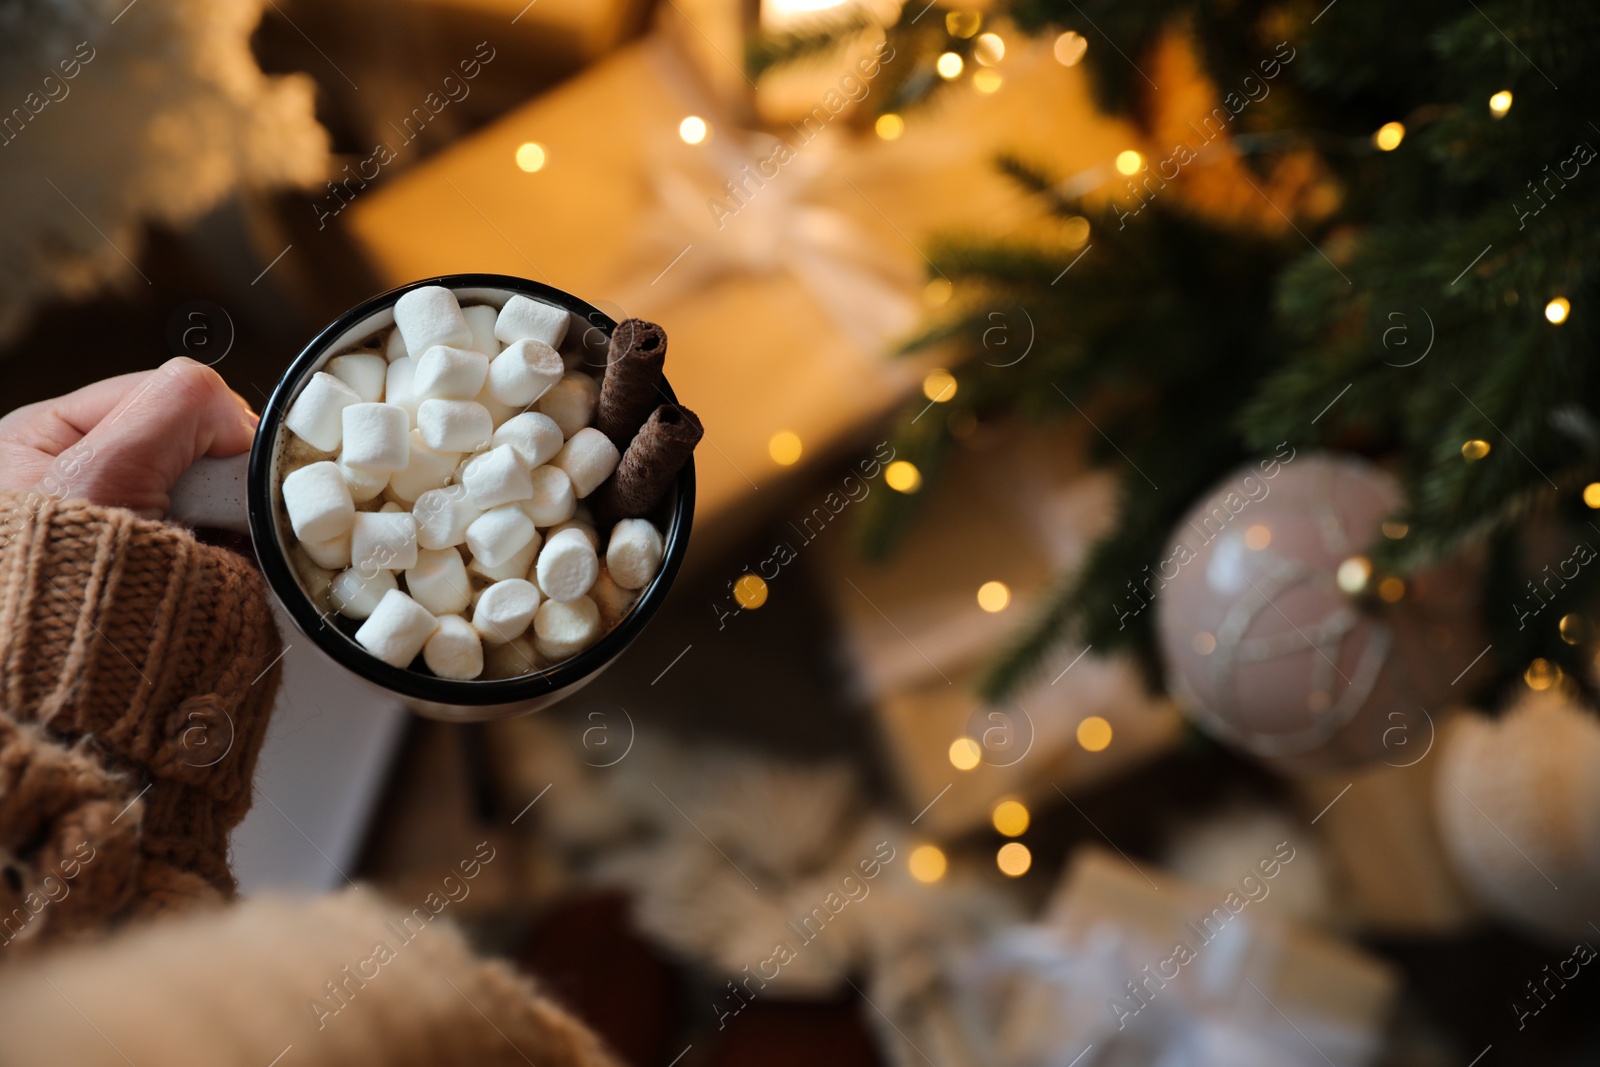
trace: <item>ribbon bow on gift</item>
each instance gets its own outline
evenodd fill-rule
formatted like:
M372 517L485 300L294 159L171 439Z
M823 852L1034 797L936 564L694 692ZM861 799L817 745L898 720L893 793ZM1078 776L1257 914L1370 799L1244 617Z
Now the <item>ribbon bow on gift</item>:
M989 966L1016 992L1008 998L996 1039L995 1062L1011 1067L1065 1067L1087 1051L1078 1067L1344 1067L1368 1063L1376 1050L1374 1036L1323 1018L1288 1019L1271 1002L1270 966L1246 966L1251 956L1263 951L1268 960L1275 957L1272 926L1240 918L1228 926L1170 981L1143 985L1143 1003L1127 987L1144 979L1143 968L1169 951L1110 923L1095 926L1076 941L1049 927L1017 927L994 942Z
M639 227L640 246L630 260L663 264L648 284L637 284L618 301L631 313L653 313L716 283L738 276L791 274L847 339L874 355L916 323L916 309L908 294L918 283L916 267L874 245L874 235L837 204L851 198L868 211L875 210L841 173L850 154L840 146L845 136L830 129L797 131L789 138L745 133L720 119L713 122L714 135L689 151L665 135L646 157L666 161L649 177L652 205ZM674 56L663 50L654 53L664 76L685 99L698 96L688 74Z

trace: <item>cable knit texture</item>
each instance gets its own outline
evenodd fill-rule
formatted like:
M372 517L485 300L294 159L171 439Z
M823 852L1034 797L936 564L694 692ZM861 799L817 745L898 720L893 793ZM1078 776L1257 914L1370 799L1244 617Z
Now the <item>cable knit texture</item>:
M140 519L127 511L29 494L0 493L0 944L6 952L91 934L118 920L231 897L236 887L227 864L228 834L250 808L252 774L279 682L281 646L262 579L242 557L201 543L180 527Z
M359 889L316 900L264 900L221 909L195 907L234 896L226 837L250 806L252 775L279 681L281 649L262 580L240 556L198 543L187 531L109 508L0 492L0 1026L7 1065L152 1063L260 1067L294 1050L294 1063L407 1067L446 1063L556 1067L621 1067L594 1035L503 963L477 960L449 924L427 925L435 909L402 910ZM178 920L102 934L131 916L196 911ZM35 951L65 941L85 942L64 950Z

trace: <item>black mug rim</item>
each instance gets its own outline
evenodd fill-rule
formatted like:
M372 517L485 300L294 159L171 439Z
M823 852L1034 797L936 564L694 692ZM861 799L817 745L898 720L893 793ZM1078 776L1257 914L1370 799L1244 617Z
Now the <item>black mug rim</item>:
M270 586L300 631L343 667L398 695L449 705L476 707L529 702L555 694L596 674L629 647L661 605L686 555L696 493L695 464L692 456L677 477L661 567L624 618L595 644L572 657L531 674L509 679L456 681L396 668L369 654L319 614L300 585L279 540L272 501L275 445L283 418L302 378L338 337L372 314L391 306L406 292L429 285L452 289L491 288L521 294L561 306L610 336L617 321L587 302L552 286L513 276L485 273L460 273L422 279L373 296L333 320L304 347L279 380L261 413L260 424L250 455L246 490L249 526L258 560ZM664 377L660 387L669 404L679 402Z

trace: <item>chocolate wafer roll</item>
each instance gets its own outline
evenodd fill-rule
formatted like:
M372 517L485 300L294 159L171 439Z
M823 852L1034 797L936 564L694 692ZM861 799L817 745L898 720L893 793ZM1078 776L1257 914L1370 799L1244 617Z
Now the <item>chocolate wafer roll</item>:
M666 494L704 433L700 419L690 410L674 403L655 408L626 449L614 473L590 498L594 514L601 523L608 526L623 518L645 517L650 514Z
M667 345L666 332L658 325L644 320L631 318L619 323L611 335L606 369L601 389L595 425L621 450L626 448L659 401L659 388Z

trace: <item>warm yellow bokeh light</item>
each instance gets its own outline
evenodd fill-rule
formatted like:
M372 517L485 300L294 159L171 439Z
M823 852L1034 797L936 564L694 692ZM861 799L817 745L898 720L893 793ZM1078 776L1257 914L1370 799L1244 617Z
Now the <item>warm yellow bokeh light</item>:
M987 68L983 68L976 71L973 76L973 85L980 93L989 94L996 92L1003 85L1003 78L998 72Z
M1495 93L1490 97L1489 106L1492 115L1496 118L1503 118L1510 109L1513 101L1513 94L1508 90L1502 90Z
M1244 540L1247 547L1253 550L1263 550L1271 544L1272 534L1270 528L1261 524L1254 524L1247 528L1244 535Z
M734 597L743 609L758 609L768 600L768 584L759 576L754 574L746 574L734 583L733 590Z
M1570 312L1570 302L1564 297L1556 297L1547 304L1544 310L1545 316L1550 323L1559 325L1565 322Z
M1005 583L998 581L988 581L981 585L977 593L977 601L982 610L989 613L997 613L1005 609L1010 604L1011 594L1009 588Z
M976 741L968 737L961 737L952 742L948 751L948 757L951 764L958 770L971 770L978 766L981 761L982 750Z
M947 278L936 278L929 281L925 286L923 292L924 302L930 307L939 307L947 303L953 292L953 285Z
M696 145L705 141L709 135L711 129L705 119L695 115L691 115L684 118L679 125L679 136L687 144Z
M925 884L931 884L943 879L948 866L946 855L935 845L923 845L914 849L909 856L908 863L909 872L915 880Z
M770 438L768 448L770 457L781 466L793 465L800 459L803 450L802 441L798 435L790 431L780 431Z
M997 34L990 32L980 35L975 43L974 56L981 65L988 66L995 66L1003 60L1005 52L1005 45L1003 39Z
M1085 244L1089 238L1091 227L1088 219L1082 216L1073 216L1062 222L1062 233L1063 239L1069 248L1075 249Z
M1561 618L1558 627L1560 636L1565 643L1571 645L1576 645L1582 642L1586 634L1587 627L1583 617L1575 613L1569 613Z
M1592 509L1600 509L1600 482L1591 482L1583 489L1582 498L1586 505Z
M515 153L515 162L522 171L532 173L541 170L546 162L546 151L542 145L536 142L525 142L518 147Z
M907 494L914 493L920 488L922 481L920 471L909 461L900 460L890 463L885 472L885 481L892 490Z
M1059 35L1054 42L1053 53L1056 60L1063 65L1069 67L1076 65L1083 58L1088 46L1086 38L1074 31L1068 31Z
M815 19L818 14L843 5L848 0L762 0L760 17L764 28L781 29L804 24Z
M1399 122L1392 121L1383 125L1373 134L1372 143L1382 151L1391 151L1395 149L1401 144L1406 132L1404 125Z
M1342 561L1336 570L1336 583L1340 590L1349 595L1357 595L1364 591L1372 573L1372 565L1365 556L1353 556Z
M1015 800L1004 800L997 804L992 811L992 824L997 831L1006 837L1017 837L1023 834L1028 828L1031 818L1029 811L1023 804Z
M922 384L923 395L929 400L936 402L948 402L956 395L958 387L955 377L940 367L930 371L925 377Z
M1380 598L1387 603L1396 603L1404 597L1406 589L1405 583L1401 578L1394 576L1389 576L1384 578L1379 582L1377 591Z
M952 36L962 39L969 39L977 34L982 24L982 17L980 13L975 11L949 11L945 17L946 29Z
M953 52L945 52L940 55L936 62L936 69L940 76L948 80L958 77L962 72L965 65L961 56Z
M1386 521L1381 524L1381 529L1384 536L1392 540L1404 539L1409 530L1409 524L1396 521Z
M1461 447L1461 452L1464 459L1469 462L1475 462L1487 456L1491 450L1490 443L1481 439L1473 439L1464 443Z
M1561 682L1564 677L1564 673L1561 667L1543 658L1537 658L1530 663L1524 674L1526 684L1532 689L1539 691L1547 690Z
M1208 631L1202 631L1196 633L1192 639L1191 644L1194 651L1200 655L1209 655L1216 649L1216 640L1214 635Z
M1108 747L1112 740L1113 732L1110 723L1102 716L1089 716L1080 722L1076 732L1077 740L1081 747L1090 752L1099 752Z
M898 114L890 112L879 116L875 122L874 127L875 131L880 138L891 141L897 139L903 134L905 127L904 119Z
M996 862L1001 872L1010 877L1020 877L1030 869L1032 861L1031 853L1025 845L1019 842L1013 841L1001 846L996 855Z
M1143 159L1139 152L1129 149L1119 153L1115 160L1115 167L1119 173L1130 176L1138 172L1143 164Z

